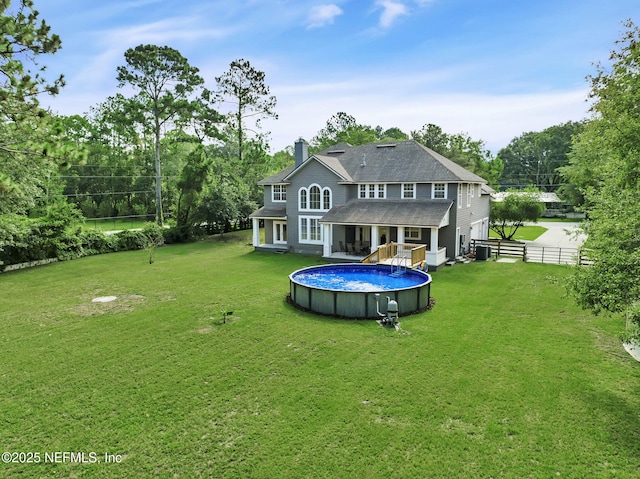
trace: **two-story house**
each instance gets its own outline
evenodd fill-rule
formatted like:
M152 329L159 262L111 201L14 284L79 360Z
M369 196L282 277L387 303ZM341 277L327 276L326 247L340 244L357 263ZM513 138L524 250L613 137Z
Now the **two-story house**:
M300 139L295 144L295 164L259 182L264 188L264 206L252 214L253 224L253 245L258 250L277 250L321 255L327 258L348 254L362 256L388 242L427 244L427 264L433 269L470 250L470 239L486 239L488 235L490 197L485 180L452 161L414 141L368 144L354 147L344 142L309 157L307 143ZM260 238L260 220L264 220L264 243Z

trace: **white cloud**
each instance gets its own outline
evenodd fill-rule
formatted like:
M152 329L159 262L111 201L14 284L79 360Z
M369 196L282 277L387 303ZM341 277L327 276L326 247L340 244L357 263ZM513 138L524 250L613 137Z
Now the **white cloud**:
M408 15L409 11L405 4L389 0L381 0L375 3L383 9L379 21L379 26L385 29L390 27L394 22L397 18L403 15Z
M307 28L316 28L325 26L331 24L333 24L336 17L343 14L343 10L334 4L329 4L327 5L321 5L312 7L309 14L308 19L309 24L308 24Z
M486 148L495 154L524 132L541 131L551 126L570 121L578 121L588 116L587 88L560 91L513 94L469 93L457 93L440 88L418 88L419 84L438 82L443 78L418 78L401 80L397 88L389 90L390 77L377 77L344 79L333 84L329 82L299 85L275 85L272 91L277 97L279 119L265 122L264 129L271 132L271 152L279 151L292 144L299 136L310 141L335 113L343 111L355 117L358 123L386 128L397 127L408 134L413 130L418 130L428 123L436 124L449 134L466 133L476 140L484 140Z
M230 35L233 30L229 28L207 28L199 26L199 19L192 17L176 17L150 23L140 24L134 26L115 29L103 33L108 40L122 44L133 46L143 43L149 43L160 44L173 41L186 41L193 42L198 40L215 39L223 38Z

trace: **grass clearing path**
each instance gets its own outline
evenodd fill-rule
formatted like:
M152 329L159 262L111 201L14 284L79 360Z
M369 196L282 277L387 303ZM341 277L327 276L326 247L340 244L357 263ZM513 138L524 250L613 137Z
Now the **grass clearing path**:
M153 266L148 264L145 251L108 254L0 275L0 443L5 451L41 452L41 464L0 464L0 477L55 478L185 477L250 478L573 477L637 477L640 470L640 367L624 351L616 336L623 323L620 318L593 318L564 299L561 281L567 270L562 266L484 262L456 266L433 273L434 310L401 319L402 333L381 328L373 321L334 320L297 311L284 302L290 272L321 261L314 257L253 252L246 236L226 235L227 240L158 248ZM43 463L45 451L95 452L101 463ZM113 303L91 303L92 297L118 295ZM121 455L121 463L104 463L104 453ZM235 312L223 325L222 309Z

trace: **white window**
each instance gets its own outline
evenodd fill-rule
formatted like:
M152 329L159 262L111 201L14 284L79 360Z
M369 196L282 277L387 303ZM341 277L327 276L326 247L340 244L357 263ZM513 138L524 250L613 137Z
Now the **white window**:
M323 188L316 184L307 187L300 188L299 193L299 210L316 211L327 211L331 209L332 205L332 194L331 189L327 187Z
M299 219L299 243L318 244L322 244L322 225L319 223L320 217L315 217L301 216Z
M307 210L308 208L307 195L307 191L305 188L301 188L299 192L299 209L302 210Z
M415 183L403 183L402 186L402 198L405 199L415 199Z
M272 201L275 202L286 202L286 185L285 185L279 184L281 185L273 185L272 188Z
M382 199L386 198L386 184L359 184L359 193L358 195L359 199Z
M309 193L309 209L314 210L320 210L320 200L321 194L319 186L310 186Z
M421 238L421 232L422 232L421 228L411 227L406 227L404 231L405 240L420 240Z
M467 207L471 206L471 199L473 195L472 194L472 189L473 185L471 184L467 184Z
M444 183L434 183L432 189L432 199L442 199L446 198L447 194L447 185Z
M463 188L463 184L461 183L460 182L457 186L457 206L458 208L462 208L463 194L462 192Z

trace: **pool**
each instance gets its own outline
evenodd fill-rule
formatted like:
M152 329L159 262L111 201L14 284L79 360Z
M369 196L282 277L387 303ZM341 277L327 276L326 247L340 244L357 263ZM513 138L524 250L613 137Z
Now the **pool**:
M290 296L293 303L301 307L318 313L340 317L359 318L379 318L376 307L376 293L380 294L379 309L382 314L386 313L387 296L397 302L399 315L404 315L425 309L429 306L431 277L425 272L409 269L397 275L397 268L388 265L355 263L353 264L333 264L309 267L296 271L290 275Z

